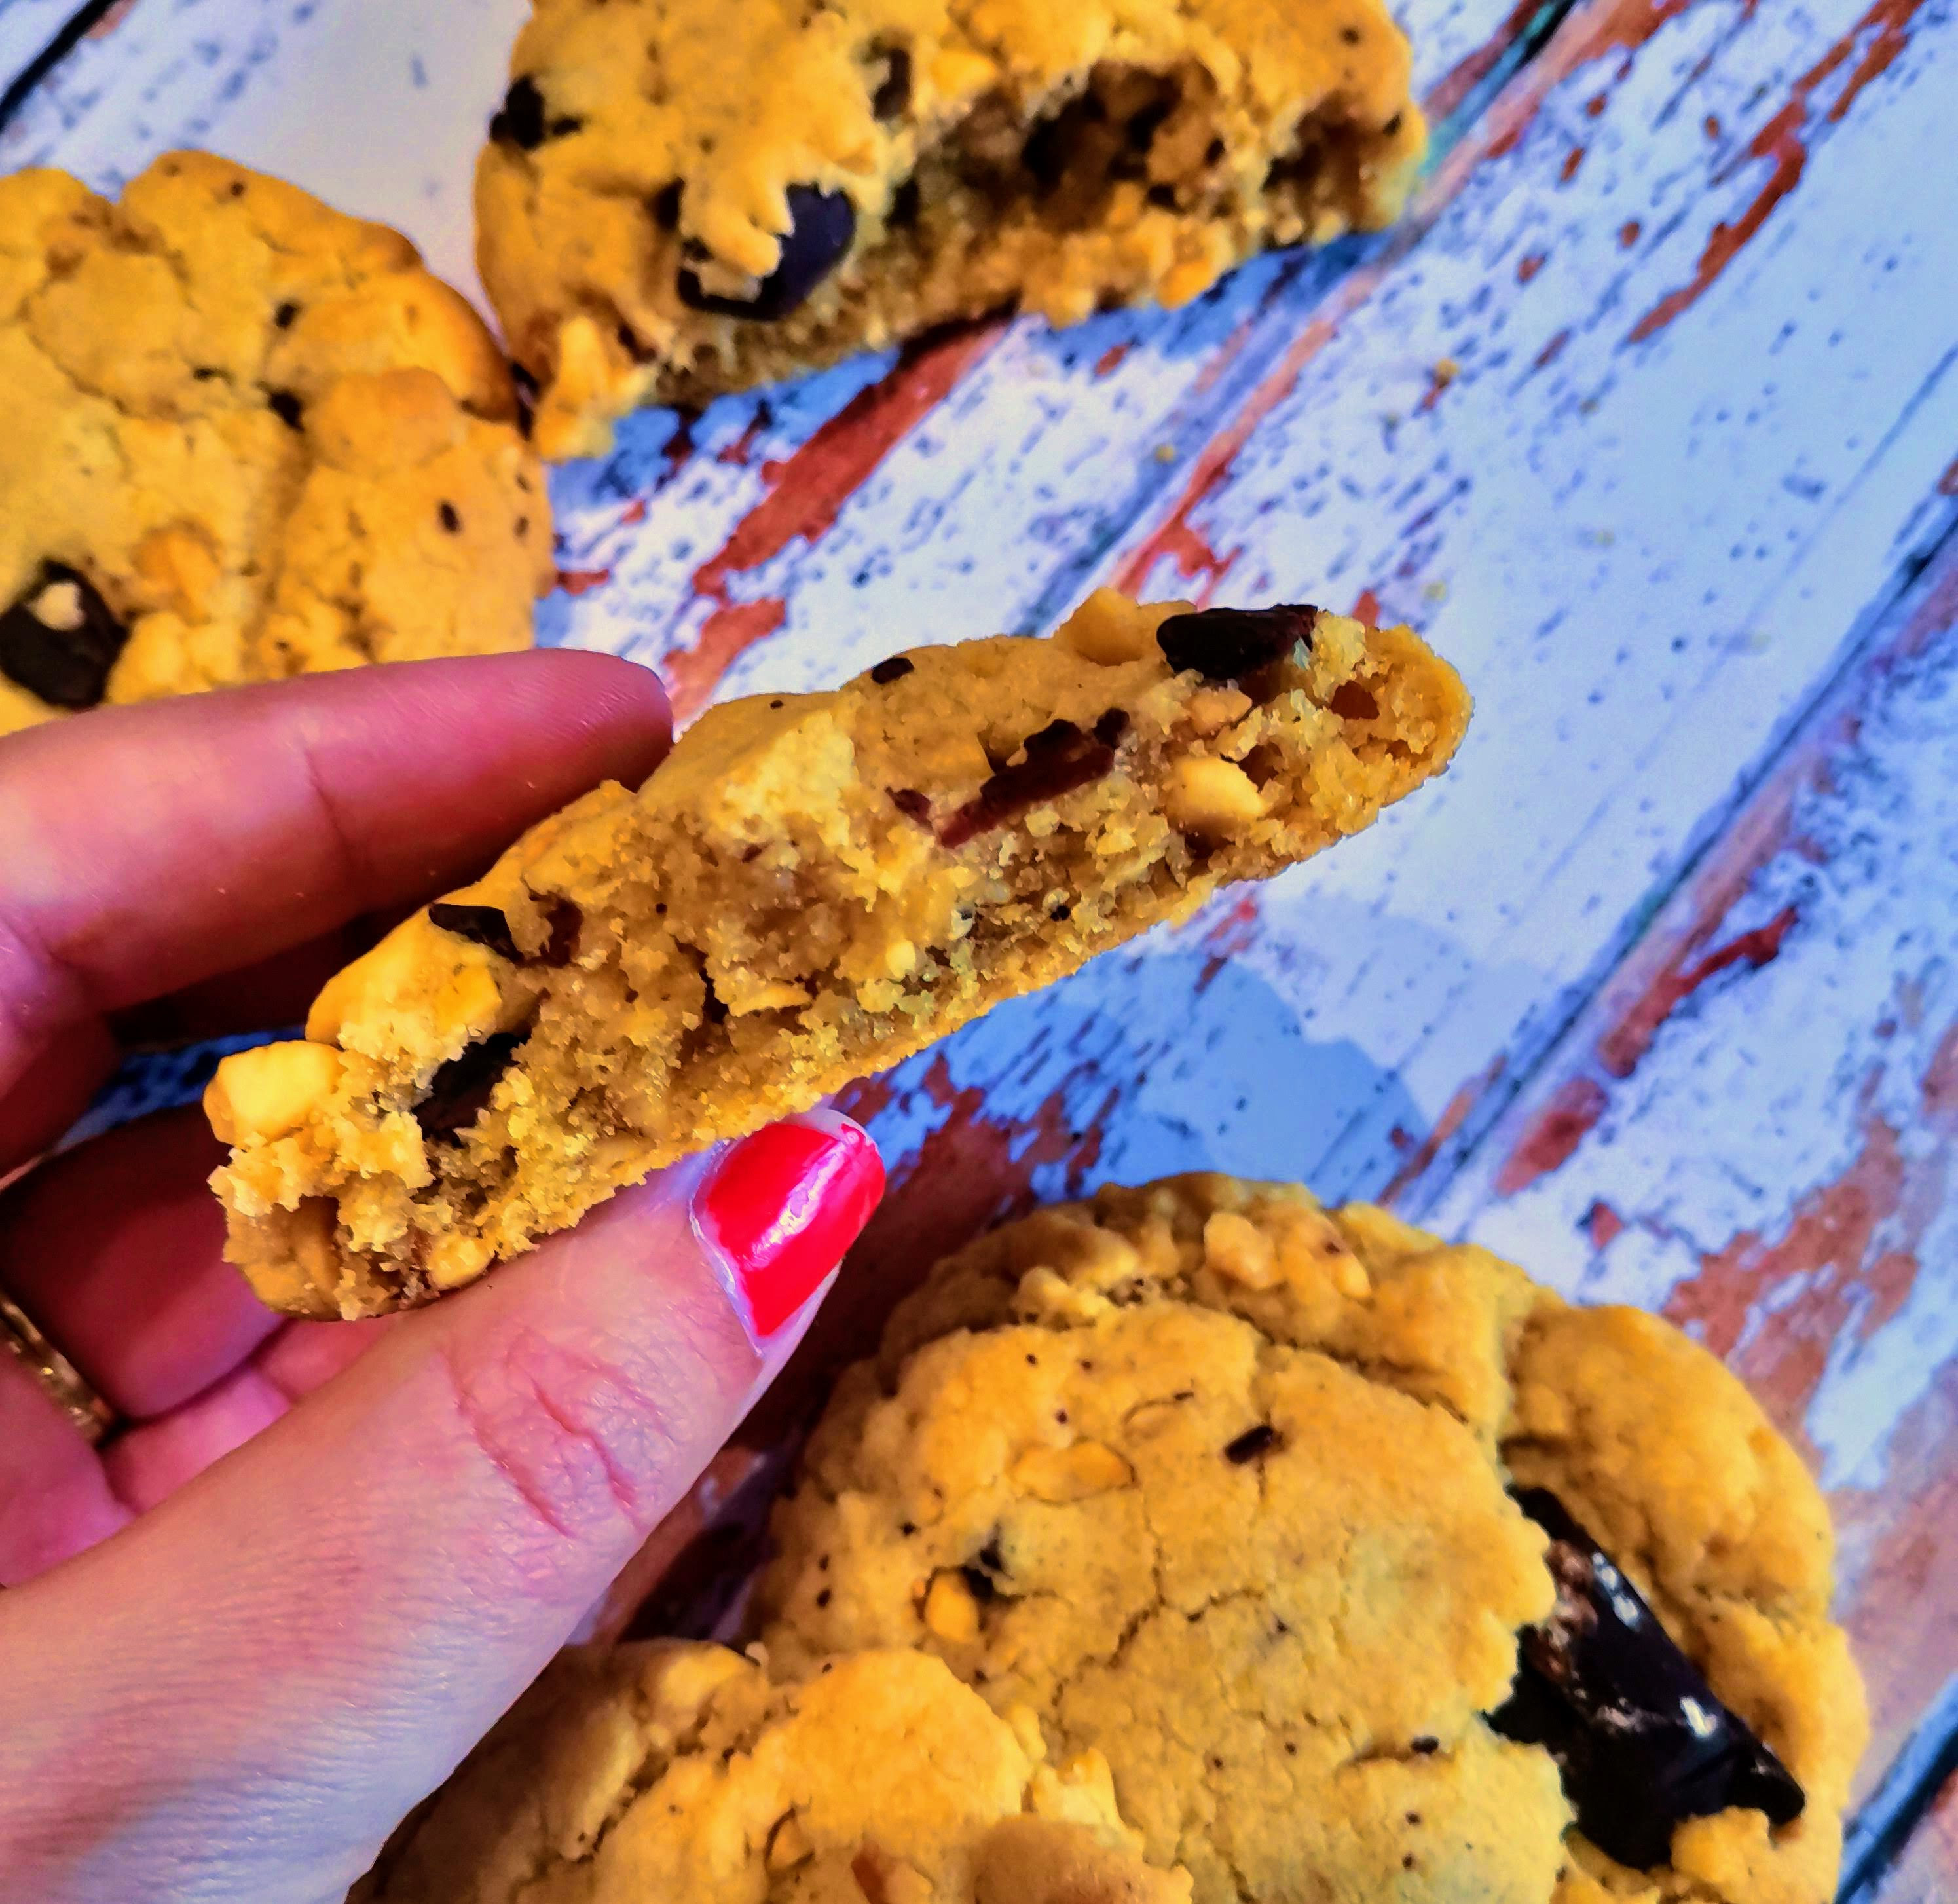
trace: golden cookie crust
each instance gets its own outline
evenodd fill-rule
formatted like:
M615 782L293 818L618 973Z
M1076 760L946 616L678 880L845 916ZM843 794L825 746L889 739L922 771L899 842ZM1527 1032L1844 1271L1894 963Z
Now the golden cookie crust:
M1354 832L1447 764L1468 714L1460 681L1413 635L1308 609L1185 614L1186 604L1139 605L1102 591L1050 639L1006 637L912 650L829 693L754 697L711 709L637 793L608 784L531 830L478 883L414 916L322 992L298 1042L227 1058L205 1100L233 1160L213 1179L230 1210L229 1252L268 1303L296 1314L362 1315L429 1300L526 1249L661 1163L801 1109L1159 922L1182 918L1227 881L1266 877Z
M1825 1509L1802 1464L1722 1364L1658 1319L1621 1309L1574 1309L1483 1249L1447 1245L1363 1204L1327 1212L1299 1188L1199 1175L1039 1212L949 1258L890 1320L879 1356L846 1374L775 1521L779 1556L762 1584L764 1640L783 1670L852 1647L920 1646L1001 1709L1031 1706L1053 1753L1101 1752L1150 1858L1188 1868L1199 1904L1382 1898L1573 1904L1690 1897L1725 1904L1821 1904L1833 1893L1845 1796L1866 1731L1860 1679L1828 1611L1833 1541ZM1712 1686L1803 1784L1807 1809L1792 1826L1736 1808L1678 1826L1666 1866L1637 1873L1611 1862L1578 1831L1550 1755L1497 1735L1484 1718L1507 1695L1520 1628L1543 1619L1554 1598L1542 1533L1512 1503L1508 1487L1549 1489L1605 1547Z
M160 157L111 204L60 171L32 170L0 179L0 384L9 394L0 468L0 732L103 700L124 702L376 661L515 649L530 644L531 601L553 580L550 516L537 462L520 432L509 370L480 320L459 296L426 273L406 238L336 212L293 187L201 152ZM24 613L59 630L80 620L74 576L81 577L125 641L107 669L51 670L24 652Z
M650 1642L566 1652L396 1840L353 1896L352 1904L637 1904L668 1899L697 1904L1189 1904L1187 1875L1147 1864L1115 1810L1106 1766L1092 1756L1050 1766L1031 1718L1002 1718L936 1661L917 1652L873 1652L824 1664L794 1683L775 1681L759 1661L709 1644Z
M538 440L550 457L601 452L613 419L645 402L695 401L1000 308L1024 307L1067 324L1114 303L1185 303L1256 250L1386 224L1398 211L1425 141L1405 41L1380 0L848 0L815 8L787 0L537 0L512 57L512 86L478 165L477 201L480 270L514 351L543 386Z

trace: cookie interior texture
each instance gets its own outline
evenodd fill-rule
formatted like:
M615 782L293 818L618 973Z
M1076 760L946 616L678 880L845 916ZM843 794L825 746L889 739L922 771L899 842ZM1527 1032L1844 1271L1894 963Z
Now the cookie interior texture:
M665 1161L799 1109L1158 922L1182 918L1224 881L1269 875L1352 833L1446 764L1464 729L1468 701L1457 677L1411 633L1301 608L1196 613L1101 592L1051 639L1001 637L895 656L834 693L745 699L709 711L638 792L605 785L527 834L480 883L414 917L322 992L301 1043L267 1046L227 1059L206 1098L234 1160L214 1179L230 1211L230 1250L267 1301L296 1313L359 1315L417 1303L470 1280Z
M1036 1214L954 1255L892 1316L879 1357L844 1376L775 1525L780 1553L761 1588L762 1636L777 1671L792 1675L854 1648L917 1647L941 1658L996 1711L1035 1712L1051 1756L1100 1753L1150 1860L1188 1868L1199 1904L1363 1899L1821 1904L1833 1893L1847 1786L1865 1733L1862 1691L1842 1633L1828 1618L1833 1541L1823 1501L1799 1460L1728 1371L1666 1323L1633 1310L1573 1308L1484 1250L1451 1246L1365 1205L1326 1211L1297 1188L1195 1176ZM1650 1788L1619 1801L1673 1814L1649 1869L1617 1864L1585 1835L1557 1756L1497 1731L1526 1650L1556 1637L1569 1558L1517 1506L1547 1494L1602 1548L1716 1694L1800 1785L1800 1815L1779 1826L1749 1805L1693 1816L1664 1765L1640 1767Z
M86 707L379 660L517 649L530 644L531 601L553 581L551 522L539 467L521 433L508 366L464 300L426 273L406 238L334 211L295 188L204 154L180 151L159 158L111 204L62 172L36 169L0 178L0 386L7 391L7 429L0 440L0 732Z
M791 1684L772 1680L764 1664L715 1645L651 1642L568 1652L516 1706L351 1895L357 1904L1188 1904L1188 1876L1149 1866L1116 1810L1106 1764L1091 1753L1052 1763L1031 1714L1000 1718L936 1661L915 1652L872 1652L830 1663Z
M1384 224L1397 213L1425 142L1405 41L1380 0L1187 0L1177 7L1133 8L1106 0L848 0L813 9L792 0L535 0L477 176L479 263L512 347L543 386L538 440L553 457L601 451L613 419L644 402L689 402L806 369L951 321L1017 306L1070 323L1111 303L1187 301L1256 250Z

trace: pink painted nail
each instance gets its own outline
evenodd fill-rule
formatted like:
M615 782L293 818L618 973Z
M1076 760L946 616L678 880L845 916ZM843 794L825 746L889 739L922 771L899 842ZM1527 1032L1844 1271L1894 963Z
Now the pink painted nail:
M694 1230L724 1277L752 1339L759 1345L794 1319L862 1230L882 1195L886 1176L880 1155L865 1131L837 1112L818 1111L759 1131L734 1144L695 1195L691 1210Z

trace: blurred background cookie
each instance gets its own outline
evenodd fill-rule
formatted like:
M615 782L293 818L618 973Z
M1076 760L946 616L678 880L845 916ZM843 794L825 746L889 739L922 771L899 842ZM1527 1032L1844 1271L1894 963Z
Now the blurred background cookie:
M0 472L0 732L87 707L375 662L520 649L531 642L532 602L553 580L550 510L505 361L481 322L461 297L426 274L407 239L335 212L296 189L203 153L176 152L157 160L112 205L62 172L33 170L0 179L0 382L9 395Z

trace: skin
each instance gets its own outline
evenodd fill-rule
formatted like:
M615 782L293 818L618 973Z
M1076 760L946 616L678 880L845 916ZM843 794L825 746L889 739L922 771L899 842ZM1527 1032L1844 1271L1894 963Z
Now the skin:
M642 779L668 744L666 701L651 674L609 657L543 653L373 669L90 715L0 740L0 1286L43 1326L130 1425L96 1452L10 1357L0 1363L0 1871L36 1899L337 1900L404 1814L439 1781L568 1637L721 1444L802 1333L827 1281L775 1339L752 1343L688 1223L688 1198L715 1160L695 1160L613 1200L581 1227L431 1309L372 1324L292 1324L262 1309L221 1256L220 1213L202 1180L222 1154L195 1111L158 1116L37 1163L109 1072L127 1037L201 1035L295 1023L318 981L407 908L468 878L524 827L604 778Z

